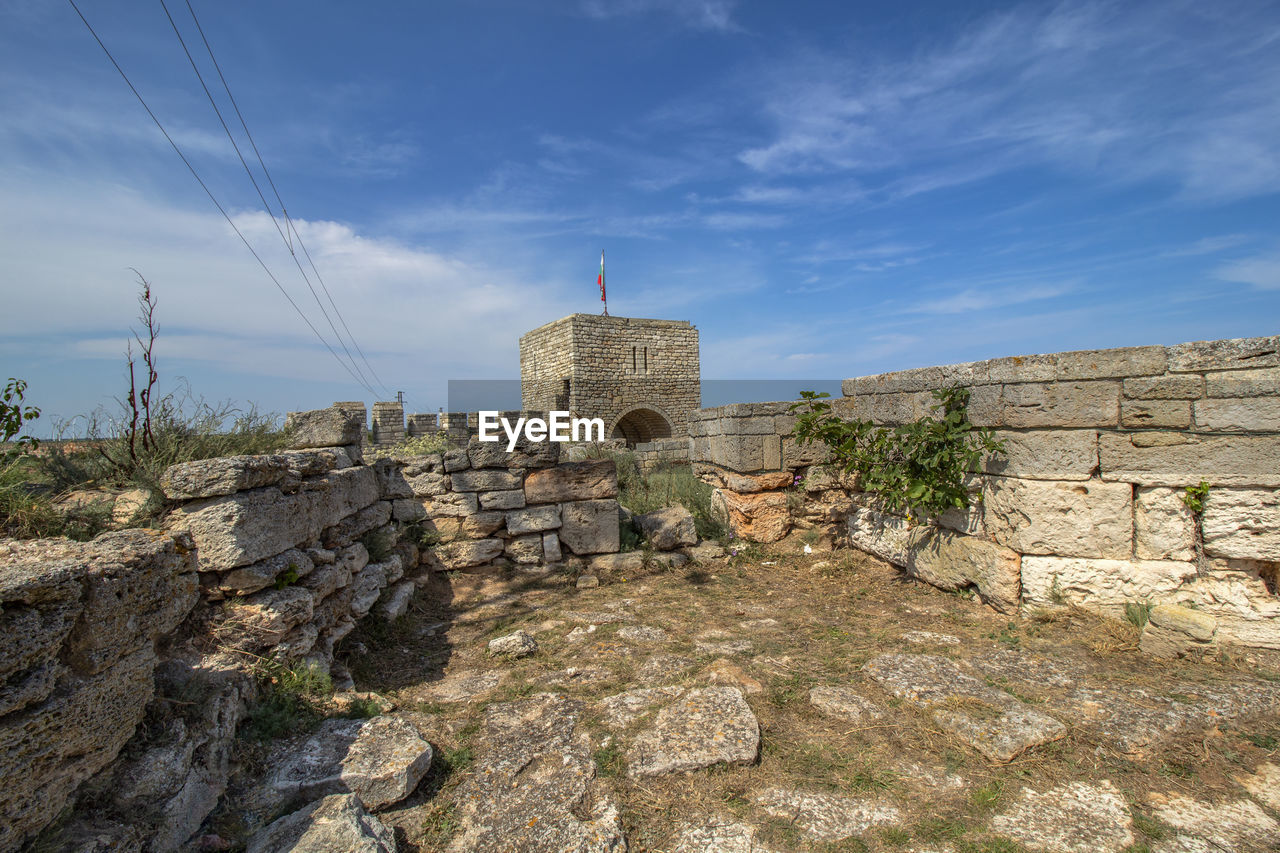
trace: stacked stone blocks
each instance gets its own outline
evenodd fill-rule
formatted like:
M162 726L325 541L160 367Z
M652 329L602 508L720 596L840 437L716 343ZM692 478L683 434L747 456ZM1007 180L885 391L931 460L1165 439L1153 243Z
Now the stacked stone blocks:
M1077 604L1116 614L1132 602L1195 606L1215 620L1218 642L1280 649L1280 600L1275 596L1280 549L1280 337L1255 338L1029 356L911 370L845 380L836 411L884 425L902 424L929 413L934 391L957 383L970 389L969 417L975 424L992 428L1006 449L969 480L975 504L968 513L949 512L923 529L882 513L839 472L830 470L822 445L797 446L787 403L745 404L703 410L691 425L692 457L699 474L719 488L717 498L740 533L776 541L794 526L824 526L859 546L945 588L975 587L991 604L1005 610ZM1182 500L1186 488L1205 481L1211 490L1198 520Z

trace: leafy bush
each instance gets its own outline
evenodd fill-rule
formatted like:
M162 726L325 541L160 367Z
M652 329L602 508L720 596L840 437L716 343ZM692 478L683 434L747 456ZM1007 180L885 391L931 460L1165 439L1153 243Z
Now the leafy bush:
M364 454L367 461L390 457L423 456L443 452L452 448L452 444L447 434L437 433L438 434L410 438L393 446L381 447L370 444L365 450Z
M834 413L826 393L802 392L802 400L789 408L797 417L794 434L800 444L819 442L829 447L833 462L849 473L857 474L863 491L875 495L886 510L915 518L924 513L941 514L953 508L966 508L970 501L963 480L986 454L1003 451L1003 446L988 429L974 427L967 418L968 389L957 386L932 392L938 403L930 407L938 416L926 416L913 422L894 427L878 426L869 421L841 418Z
M241 725L241 735L256 740L265 741L304 731L317 725L324 717L321 705L332 692L332 682L327 674L305 663L292 668L276 661L264 660L259 667L260 699L251 709L246 719Z

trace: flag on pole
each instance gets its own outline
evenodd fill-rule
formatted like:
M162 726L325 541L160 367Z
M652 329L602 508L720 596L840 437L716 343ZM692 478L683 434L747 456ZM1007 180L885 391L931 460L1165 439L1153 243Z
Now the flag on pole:
M600 289L602 302L605 303L604 313L607 315L607 304L605 278L605 267L604 252L602 249L600 264L600 269L598 277L598 285Z

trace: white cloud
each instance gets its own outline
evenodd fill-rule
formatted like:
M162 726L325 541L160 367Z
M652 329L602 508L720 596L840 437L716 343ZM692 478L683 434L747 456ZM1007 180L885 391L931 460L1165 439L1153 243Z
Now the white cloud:
M1280 86L1280 55L1273 26L1248 26L1251 19L1265 20L1265 8L1244 3L1220 14L1197 4L1065 3L1048 10L1036 5L986 17L938 49L904 58L878 58L866 50L838 56L810 55L763 73L763 117L776 128L765 141L740 149L738 159L756 172L773 176L839 173L885 176L891 194L906 195L983 179L999 172L1044 165L1069 171L1098 173L1115 182L1155 179L1173 183L1187 199L1219 201L1280 191L1280 114L1274 108L1274 93ZM894 179L885 172L909 167L911 177Z
M1216 268L1212 273L1216 278L1228 282L1247 284L1263 290L1280 290L1280 252L1276 252L1243 259L1224 264Z
M731 17L737 0L582 0L581 7L584 13L593 18L603 19L651 14L670 14L690 28L725 32L739 29Z

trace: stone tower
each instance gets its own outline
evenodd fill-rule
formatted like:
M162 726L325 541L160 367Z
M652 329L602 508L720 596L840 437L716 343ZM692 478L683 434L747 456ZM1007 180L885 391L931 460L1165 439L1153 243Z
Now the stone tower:
M574 314L528 332L520 338L522 409L535 411L566 410L578 417L601 417L605 423L607 436L624 439L632 445L660 438L686 436L690 418L700 407L699 331L688 322L581 314Z

